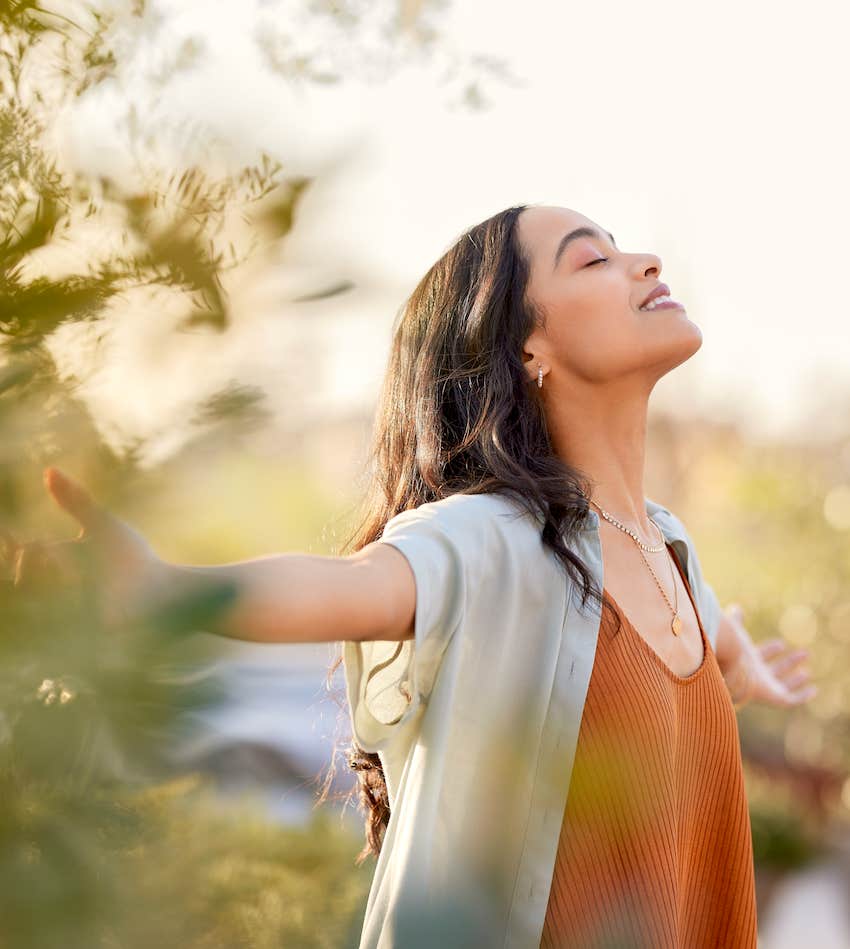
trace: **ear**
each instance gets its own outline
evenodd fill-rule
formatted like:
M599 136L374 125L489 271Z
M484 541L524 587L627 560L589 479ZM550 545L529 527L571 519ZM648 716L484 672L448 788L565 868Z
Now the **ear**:
M535 327L523 343L521 353L528 377L528 381L536 383L538 378L539 369L542 365L544 378L548 373L550 366L545 354L545 345L540 334L540 327Z
M537 384L539 379L540 371L542 369L543 378L548 374L549 370L548 364L541 360L523 351L523 357L525 361L526 370L528 377L528 381Z

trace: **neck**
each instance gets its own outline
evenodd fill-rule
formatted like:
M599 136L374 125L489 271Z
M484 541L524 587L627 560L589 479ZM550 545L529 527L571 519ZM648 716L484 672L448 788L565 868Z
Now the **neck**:
M547 409L547 424L554 450L559 457L590 480L592 500L610 514L645 537L657 539L645 509L644 474L648 404L648 394L638 397L633 390L628 393L613 391L600 398L598 390L593 391L593 398L577 399L573 391L568 398L551 399L552 409Z

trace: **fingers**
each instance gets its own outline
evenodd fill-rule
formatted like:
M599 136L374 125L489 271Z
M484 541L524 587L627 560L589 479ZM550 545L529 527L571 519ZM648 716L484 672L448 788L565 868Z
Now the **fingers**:
M784 684L789 691L794 691L798 689L803 685L809 682L810 674L807 670L803 670L791 676L784 680Z
M807 666L799 667L809 658L810 650L806 648L795 648L781 637L774 637L757 644L758 653L768 668L772 679L770 703L786 707L799 706L813 699L818 693L819 689L811 680L811 672Z
M782 704L786 706L793 706L802 704L811 700L818 692L818 686L810 684L796 690L786 689L783 695Z
M805 662L809 656L809 650L804 648L793 649L784 641L773 640L759 647L762 656L768 663L772 672L777 678L787 681L789 677L800 664ZM803 670L796 675L805 677L809 674L807 670Z
M805 648L793 649L783 638L774 638L756 644L761 657L771 666L772 671L776 674L786 673L808 658L810 651Z
M774 673L778 675L786 675L807 659L809 655L809 651L805 649L799 649L773 660L771 664Z
M54 499L63 509L78 521L84 530L92 530L104 520L104 511L81 485L54 467L49 467L44 470L44 481L48 491Z
M811 685L793 696L793 700L795 704L800 704L809 701L817 695L818 691L818 687L815 685Z

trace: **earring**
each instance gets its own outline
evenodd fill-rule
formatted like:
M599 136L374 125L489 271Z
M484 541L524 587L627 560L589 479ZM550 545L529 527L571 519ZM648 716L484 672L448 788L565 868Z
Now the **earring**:
M538 378L537 383L539 388L542 388L543 382L543 370L541 364L538 371Z

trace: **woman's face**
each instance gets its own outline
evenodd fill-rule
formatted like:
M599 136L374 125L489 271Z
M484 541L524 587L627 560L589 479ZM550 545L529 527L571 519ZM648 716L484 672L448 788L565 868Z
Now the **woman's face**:
M697 352L702 342L702 333L681 308L638 309L645 299L661 282L661 258L649 253L630 253L617 249L608 231L579 213L562 207L534 206L525 209L518 218L518 238L532 265L526 296L542 307L546 315L546 329L536 328L525 343L523 355L532 379L537 379L538 362L544 365L544 385L571 388L577 384L607 382L637 376L651 386L659 377ZM576 236L562 245L564 238L578 228L591 228L595 235ZM670 286L670 296L677 301L676 286Z

